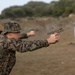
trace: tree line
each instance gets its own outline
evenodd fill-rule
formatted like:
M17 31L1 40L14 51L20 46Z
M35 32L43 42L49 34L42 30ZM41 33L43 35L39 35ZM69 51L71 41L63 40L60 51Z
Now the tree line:
M72 13L75 13L75 0L60 0L58 1L52 1L51 3L39 2L35 1L31 1L26 4L22 6L12 6L3 10L0 16L0 18L15 18L30 17L42 17L44 16L48 17L46 16L50 17L48 16L56 17L63 16L63 17L67 16Z

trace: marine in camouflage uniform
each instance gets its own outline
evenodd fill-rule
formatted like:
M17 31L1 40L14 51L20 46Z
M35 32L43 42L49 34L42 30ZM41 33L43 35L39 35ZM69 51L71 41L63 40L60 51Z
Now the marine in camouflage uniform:
M19 32L20 32L21 29L18 23L14 22L8 22L4 24L4 31L2 32L2 36L0 38L0 75L9 75L12 69L15 64L16 60L16 56L14 55L16 55L16 51L19 52L23 53L24 52L36 50L40 48L49 46L48 41L46 40L41 40L27 41L21 40L23 39L22 38L26 38L27 37L26 33L24 36L24 34L22 35L21 39L17 40L13 38L14 39L11 39L7 38L5 34L11 32L16 32L14 33Z

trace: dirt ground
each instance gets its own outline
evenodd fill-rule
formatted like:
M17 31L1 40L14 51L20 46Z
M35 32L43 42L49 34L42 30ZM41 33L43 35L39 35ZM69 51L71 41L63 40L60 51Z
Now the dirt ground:
M58 47L57 45L54 45L54 47L51 47L51 46L47 48L40 49L39 51L31 52L33 53L27 52L29 53L21 54L17 53L17 62L10 75L75 75L75 47L73 46L69 46L65 45L67 46L62 46Z

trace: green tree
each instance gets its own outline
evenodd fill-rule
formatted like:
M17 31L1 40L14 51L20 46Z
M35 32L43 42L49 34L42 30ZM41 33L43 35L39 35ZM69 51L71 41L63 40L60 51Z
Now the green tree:
M15 8L11 11L13 11L15 17L21 17L25 16L24 10L21 9L23 8L16 8L15 10Z
M29 17L33 16L33 9L29 6L23 6L22 9L23 10L25 14L24 15L25 17L29 16Z
M8 8L3 10L1 15L5 17L6 18L14 17L14 13L13 13L11 8Z

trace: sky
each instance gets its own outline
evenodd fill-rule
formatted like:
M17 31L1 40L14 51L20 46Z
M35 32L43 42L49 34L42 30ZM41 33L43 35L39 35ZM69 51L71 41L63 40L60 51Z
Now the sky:
M0 0L0 15L3 9L4 10L6 8L10 7L11 6L18 5L22 5L26 4L30 1L42 1L48 3L50 3L52 1L59 1L57 0Z

